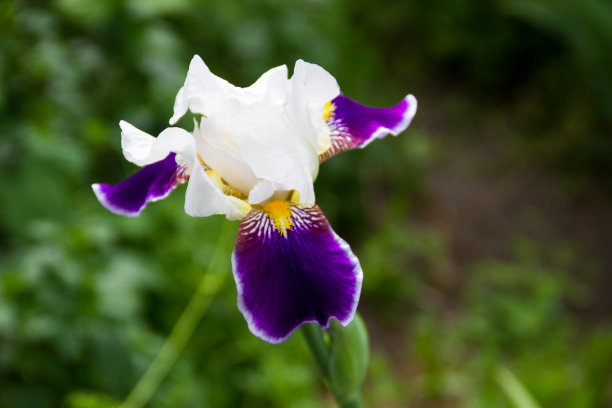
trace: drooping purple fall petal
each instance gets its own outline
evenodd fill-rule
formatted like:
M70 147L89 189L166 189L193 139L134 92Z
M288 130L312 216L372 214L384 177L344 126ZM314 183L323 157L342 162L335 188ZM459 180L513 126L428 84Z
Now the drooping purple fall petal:
M386 108L376 108L363 105L341 94L330 102L326 108L325 118L331 131L331 148L319 156L320 163L341 152L359 147L364 147L375 139L384 137L389 134L397 135L407 128L416 112L417 102L413 95L408 95L400 102L394 106Z
M254 209L241 222L232 259L233 272L238 292L238 307L243 314L252 333L266 341L275 344L283 342L303 323L315 322L328 329L330 318L335 317L345 326L351 322L356 311L362 284L362 272L359 262L346 242L336 235L318 206L308 207L277 200L260 209Z
M146 166L128 178L115 185L105 184L93 184L92 187L96 196L102 205L113 213L130 217L138 216L147 203L165 198L177 185L181 172L181 167L175 162L175 153L170 153L165 159Z

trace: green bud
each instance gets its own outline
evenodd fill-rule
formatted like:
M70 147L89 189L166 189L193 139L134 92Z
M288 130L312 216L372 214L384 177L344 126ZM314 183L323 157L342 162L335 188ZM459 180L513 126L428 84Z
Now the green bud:
M349 401L359 396L359 391L366 375L369 359L369 343L367 329L363 321L359 315L356 315L352 323L347 327L342 327L336 320L330 333L332 339L331 346L331 351L329 359L329 377L331 385L331 389L340 403Z

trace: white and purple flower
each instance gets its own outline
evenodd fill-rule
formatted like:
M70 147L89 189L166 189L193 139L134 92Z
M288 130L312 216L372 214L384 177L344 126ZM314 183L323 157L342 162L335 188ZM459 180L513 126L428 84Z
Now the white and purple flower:
M189 111L201 117L192 132L176 127L167 128L156 138L122 121L122 146L125 158L143 169L116 185L96 184L92 186L99 201L112 212L126 216L138 216L147 203L165 198L178 184L187 182L185 212L193 217L223 214L230 220L241 220L232 257L233 272L238 292L238 307L244 316L252 333L270 343L281 343L305 322L315 322L326 329L332 316L346 326L353 320L362 287L362 268L347 243L334 232L315 201L313 183L317 176L320 163L343 151L363 146L390 133L396 135L406 129L416 112L417 102L411 94L391 108L373 108L362 105L341 94L336 80L321 67L300 60L296 63L293 76L289 79L286 65L270 69L248 88L239 88L212 74L198 55L191 62L184 86L178 91L170 124L174 124Z

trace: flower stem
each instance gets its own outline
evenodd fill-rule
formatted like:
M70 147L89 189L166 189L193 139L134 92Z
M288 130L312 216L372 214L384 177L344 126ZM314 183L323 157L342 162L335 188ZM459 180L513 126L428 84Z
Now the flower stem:
M328 364L330 351L324 339L322 331L318 325L312 323L303 325L300 329L303 335L316 363L321 371L323 376L327 381L329 378L329 368Z
M353 399L338 404L342 408L362 408L363 406L361 399L362 398L358 395Z
M222 222L215 247L207 269L200 280L196 291L177 321L158 353L141 378L119 408L141 408L145 406L158 388L178 359L201 319L206 312L215 294L222 288L226 273L212 273L220 269L219 264L222 255L226 253L225 242L228 229L227 222Z

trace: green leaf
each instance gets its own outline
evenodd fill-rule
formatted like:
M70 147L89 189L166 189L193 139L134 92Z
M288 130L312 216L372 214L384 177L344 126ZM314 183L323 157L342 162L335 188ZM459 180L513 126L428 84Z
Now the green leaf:
M503 366L500 366L495 374L495 379L516 408L541 408L534 398L527 389L520 381L510 370Z

